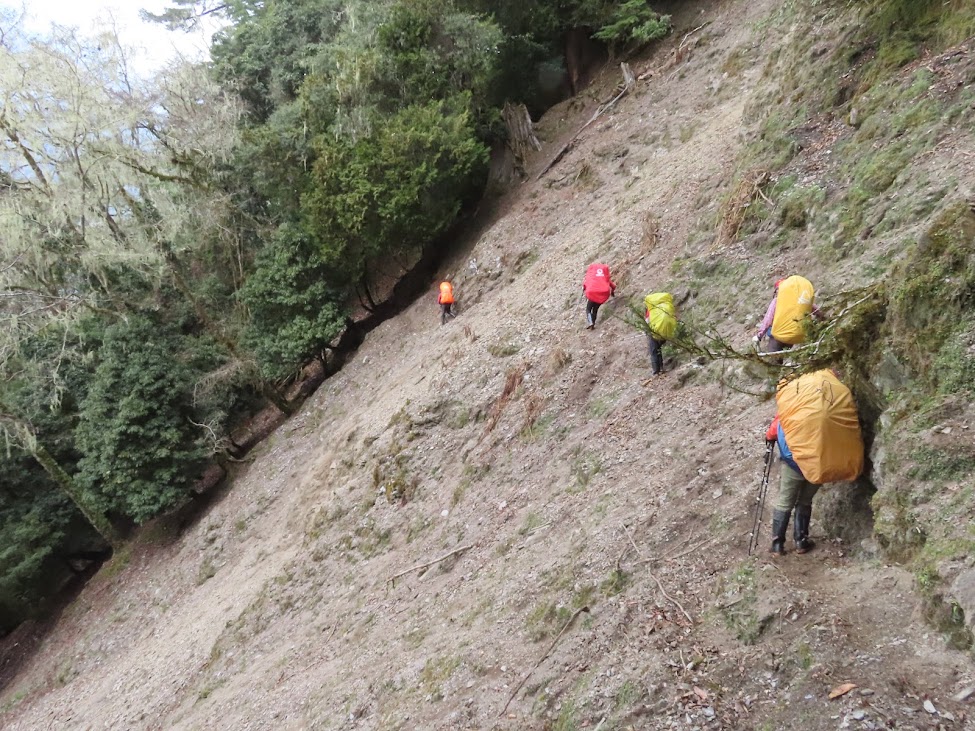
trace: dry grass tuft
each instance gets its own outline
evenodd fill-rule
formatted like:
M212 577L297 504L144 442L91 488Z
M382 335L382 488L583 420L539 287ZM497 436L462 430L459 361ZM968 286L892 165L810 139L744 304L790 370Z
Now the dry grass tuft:
M722 207L718 235L712 250L717 250L735 241L747 215L748 210L755 198L763 195L761 188L770 180L770 173L763 169L756 169L745 174L735 187L732 194Z
M491 407L487 423L486 432L490 432L494 429L504 410L522 383L527 367L525 363L521 363L507 371L505 384L501 394Z
M525 411L524 422L522 428L523 431L528 431L533 427L544 410L545 402L544 398L534 391L526 397L525 403Z

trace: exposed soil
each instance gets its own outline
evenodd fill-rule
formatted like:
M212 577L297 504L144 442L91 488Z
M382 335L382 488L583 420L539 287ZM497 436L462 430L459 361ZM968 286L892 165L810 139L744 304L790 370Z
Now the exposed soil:
M178 539L146 529L118 573L103 569L66 611L4 690L4 729L706 729L975 729L971 700L958 700L975 682L975 663L922 621L911 574L878 558L863 528L870 515L843 515L825 487L812 518L816 551L777 559L745 555L772 403L723 386L717 367L678 360L665 376L651 380L644 336L624 322L625 300L666 284L675 257L744 263L737 312L710 313L728 337L744 346L765 306L773 274L804 269L812 257L796 247L768 255L736 245L708 256L708 244L691 249L688 234L702 215L715 215L749 127L748 104L769 85L761 52L779 43L763 22L781 3L730 1L682 8L674 37L633 70L663 69L686 32L710 20L682 61L651 76L584 132L575 148L539 182L529 181L508 193L438 275L454 280L460 314L441 328L434 292L369 333L357 354L239 467L224 497ZM546 146L527 167L536 173L614 91L619 70L608 66L582 95L550 111L538 126ZM621 291L601 310L595 331L584 330L581 275L596 257L611 263ZM834 132L828 120L808 145L821 158ZM391 576L459 550L450 558L391 580ZM857 686L832 700L829 693L846 682ZM732 55L742 68L726 71Z

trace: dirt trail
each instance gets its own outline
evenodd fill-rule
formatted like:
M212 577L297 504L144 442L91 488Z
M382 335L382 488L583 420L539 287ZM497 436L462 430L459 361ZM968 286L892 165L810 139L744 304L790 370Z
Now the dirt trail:
M710 21L686 63L653 77L585 133L577 146L542 181L525 183L497 205L498 219L444 268L460 296L460 317L440 328L433 294L371 333L357 355L254 455L222 502L176 543L138 546L124 572L94 580L6 692L5 729L449 729L884 728L965 728L967 707L950 696L975 681L970 655L951 651L918 617L909 574L829 539L814 515L815 553L774 562L745 557L750 508L761 472L762 438L772 405L722 386L712 370L686 362L651 384L643 336L623 322L623 295L638 296L666 282L673 260L695 254L707 265L709 243L687 242L697 218L713 210L740 151L749 103L764 83L759 45L769 42L765 21L781 4L763 0L688 7L676 20L684 31ZM802 253L785 251L773 259L735 248L720 255L745 263L739 312L712 313L732 338L744 344L774 269L801 265ZM547 146L534 162L538 170L617 84L617 70L608 67L585 97L552 110L539 125ZM598 256L616 265L622 295L602 308L596 330L584 330L580 282L586 265ZM583 612L502 713L513 691L578 609ZM392 575L465 546L471 547L429 568L388 582ZM827 693L844 681L859 687L833 701ZM666 46L636 70L663 65ZM658 240L647 239L647 216L657 222ZM744 67L734 74L724 71L733 55Z

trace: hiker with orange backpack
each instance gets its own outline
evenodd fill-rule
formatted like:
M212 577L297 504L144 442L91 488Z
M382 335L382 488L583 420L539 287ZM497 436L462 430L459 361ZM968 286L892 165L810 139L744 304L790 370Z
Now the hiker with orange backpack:
M594 329L599 306L605 303L611 296L615 296L616 285L611 280L609 267L603 263L595 262L588 267L583 284L583 292L587 299L586 311L587 329Z
M449 281L443 281L439 286L438 304L440 304L441 310L441 325L445 324L448 316L453 318L455 315L452 311L452 305L455 303L452 285Z
M775 292L753 341L757 346L764 338L768 338L766 352L771 353L789 349L793 346L804 342L806 338L806 326L810 315L820 317L819 311L814 302L815 292L812 284L803 277L794 275L775 282Z
M776 393L777 415L765 434L769 452L777 444L782 462L779 490L772 517L772 543L770 551L773 555L784 555L787 529L791 513L793 520L793 536L797 553L804 554L815 546L809 535L813 499L822 484L833 482L854 481L863 469L864 452L856 405L852 394L832 370L825 369L780 383Z

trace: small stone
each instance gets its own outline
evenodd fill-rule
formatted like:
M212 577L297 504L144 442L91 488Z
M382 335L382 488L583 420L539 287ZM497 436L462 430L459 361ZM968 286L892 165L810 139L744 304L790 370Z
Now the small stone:
M975 693L975 685L966 688L960 691L953 696L954 701L963 702L969 700Z
M449 513L449 510L445 509L441 511L441 517L448 517Z
M866 715L865 711L859 709L852 712L851 716L854 720L859 721L863 720Z
M948 435L952 432L952 428L950 427L946 427L942 428L941 433L944 434Z
M866 697L871 696L875 694L875 690L869 689L864 688L859 691L859 695Z
M937 711L933 703L929 700L925 700L923 703L923 707L925 711L926 711L930 714L936 714Z

